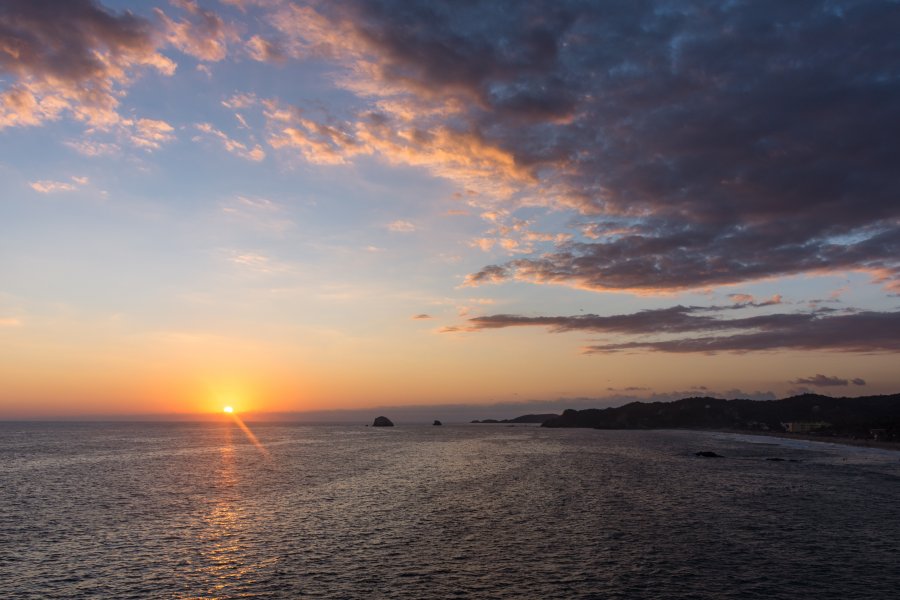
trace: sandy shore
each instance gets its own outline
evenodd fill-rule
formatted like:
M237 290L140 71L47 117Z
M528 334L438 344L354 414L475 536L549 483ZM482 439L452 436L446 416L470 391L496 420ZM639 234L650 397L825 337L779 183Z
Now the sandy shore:
M759 436L760 437L767 437L802 440L822 442L853 446L873 448L887 450L900 451L900 443L896 442L881 442L873 440L842 437L819 436L819 435L778 432L752 431L745 430L719 430L724 433Z

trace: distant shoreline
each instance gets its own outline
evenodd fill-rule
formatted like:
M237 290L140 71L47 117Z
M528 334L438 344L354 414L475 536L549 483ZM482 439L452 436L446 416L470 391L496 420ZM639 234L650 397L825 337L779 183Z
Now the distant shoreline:
M702 430L705 431L715 431L721 433L748 435L759 437L767 437L808 441L813 441L843 445L861 447L889 450L900 452L900 443L896 442L878 441L867 439L840 437L821 436L809 434L781 432L773 431L745 430L731 429L718 429L716 430Z

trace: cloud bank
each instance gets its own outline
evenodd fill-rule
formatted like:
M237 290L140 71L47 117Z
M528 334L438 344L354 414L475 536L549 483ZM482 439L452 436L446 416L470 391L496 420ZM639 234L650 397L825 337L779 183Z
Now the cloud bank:
M459 2L416 3L386 0L331 3L310 8L286 3L272 12L273 39L255 41L255 55L336 61L346 70L339 81L372 108L328 124L301 112L277 111L286 121L272 122L273 140L283 148L296 148L313 162L336 164L363 153L422 167L513 206L541 205L552 210L574 210L584 236L572 240L547 238L552 248L523 246L531 254L488 266L468 276L471 286L514 279L599 290L666 291L729 284L802 273L860 270L896 289L900 280L900 183L895 176L900 130L900 51L895 42L900 16L895 4L877 1L710 3L692 1L579 3Z
M811 385L821 387L840 387L847 386L851 384L858 386L862 386L866 385L866 381L861 378L855 378L849 380L834 376L828 376L821 374L817 374L813 376L804 378L799 378L789 383L804 385Z
M734 318L722 318L714 314L725 307L676 307L641 311L636 313L610 316L586 315L554 317L529 317L505 314L477 317L468 320L465 326L444 328L444 332L466 331L471 332L512 327L541 326L556 332L578 331L640 338L636 339L590 344L583 350L587 353L604 353L634 350L647 350L674 353L703 353L790 350L817 350L870 353L900 351L900 339L894 334L900 326L900 312L841 312L821 309L811 313L783 313Z

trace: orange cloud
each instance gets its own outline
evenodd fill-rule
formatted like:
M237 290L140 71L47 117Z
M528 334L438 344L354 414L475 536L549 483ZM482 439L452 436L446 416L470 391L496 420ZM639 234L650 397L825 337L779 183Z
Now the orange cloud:
M183 52L203 61L216 62L223 60L227 55L228 43L237 41L238 37L233 27L225 24L221 18L214 12L200 8L194 0L171 0L172 4L184 10L188 15L188 19L176 21L167 16L161 9L154 9L163 25L166 39L169 43Z
M127 119L122 121L121 125L127 137L132 144L138 147L148 150L152 150L159 149L163 143L170 141L174 138L173 132L174 128L165 121L142 118L135 120Z
M121 121L117 110L122 91L145 69L152 69L169 76L175 71L175 63L158 52L155 30L149 22L130 13L114 14L93 3L57 3L13 2L0 13L0 28L5 32L0 47L0 71L11 78L12 83L0 96L0 128L15 126L34 126L61 118L65 114L94 128L105 129Z

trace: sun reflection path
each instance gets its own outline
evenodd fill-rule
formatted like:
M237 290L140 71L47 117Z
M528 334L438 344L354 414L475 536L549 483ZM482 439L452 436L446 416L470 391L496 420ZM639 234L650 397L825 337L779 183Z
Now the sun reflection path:
M256 436L243 421L238 414L236 414L231 406L227 406L223 409L241 429L254 446L268 459L270 456L268 450L263 446Z

